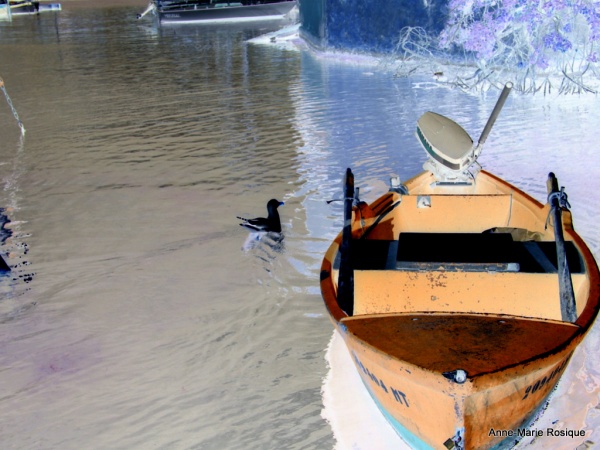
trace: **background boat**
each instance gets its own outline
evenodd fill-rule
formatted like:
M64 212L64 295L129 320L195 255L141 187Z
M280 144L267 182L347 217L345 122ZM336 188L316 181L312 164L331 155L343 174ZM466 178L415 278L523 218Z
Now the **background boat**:
M296 4L296 0L280 0L276 1L270 0L261 1L251 0L246 0L235 2L222 0L170 1L164 1L156 0L155 5L159 20L163 23L173 22L178 23L221 20L278 18L288 14Z

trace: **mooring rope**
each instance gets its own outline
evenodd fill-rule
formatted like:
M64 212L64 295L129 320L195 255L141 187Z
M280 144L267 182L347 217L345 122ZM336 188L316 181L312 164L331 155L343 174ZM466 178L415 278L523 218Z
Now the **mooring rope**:
M8 105L12 112L21 130L22 135L24 136L26 131L24 126L22 122L19 117L18 113L15 108L9 95L8 94L7 90L6 90L4 81L0 76L0 88L3 92L7 101Z

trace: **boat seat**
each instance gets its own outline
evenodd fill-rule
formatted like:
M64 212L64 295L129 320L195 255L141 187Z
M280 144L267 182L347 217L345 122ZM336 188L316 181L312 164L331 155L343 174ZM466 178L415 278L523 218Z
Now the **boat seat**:
M454 232L458 231L476 233L496 227L508 227L510 223L512 207L512 195L508 194L478 195L455 195L432 194L423 196L419 195L404 195L401 202L397 207L397 213L394 218L397 230L427 232Z
M431 270L424 271L394 270L354 270L354 303L353 312L354 316L387 313L434 312L448 312L457 311L467 313L471 312L533 317L561 320L560 298L558 274L483 271L479 272ZM572 274L573 287L579 313L587 298L586 294L588 287L585 274Z
M434 312L448 312L455 311L513 315L560 320L561 314L555 243L550 241L514 241L510 233L401 233L398 241L359 239L351 241L351 265L354 271L354 316L385 313ZM585 301L586 280L583 263L577 249L572 242L566 241L566 247L576 298ZM334 269L339 267L339 256L334 263Z
M525 362L541 354L552 351L561 344L571 339L580 329L577 325L555 321L496 315L434 313L432 314L396 314L347 317L341 321L348 332L384 353L418 367L441 374L461 369L467 372L469 377L474 377Z
M508 271L532 273L557 273L556 243L552 241L514 241L511 233L487 233L400 233L396 265L396 269L411 269L429 270L441 267L445 270L486 271ZM572 273L583 273L584 269L581 258L573 242L566 241L568 263Z
M515 241L510 233L422 233L402 232L397 240L355 239L351 240L351 258L352 268L356 270L421 270L472 271L505 271L525 273L557 273L556 243L552 241ZM583 263L578 251L573 242L566 240L567 260L572 274L584 273ZM339 254L334 263L334 268L339 268Z
M417 137L429 155L436 161L450 169L459 171L468 166L473 162L473 140L463 128L451 119L433 112L426 112L418 119L417 126Z

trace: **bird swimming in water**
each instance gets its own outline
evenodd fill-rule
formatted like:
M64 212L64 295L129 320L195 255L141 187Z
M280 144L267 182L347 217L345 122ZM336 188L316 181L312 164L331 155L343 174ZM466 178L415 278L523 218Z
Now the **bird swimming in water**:
M246 219L243 217L238 217L242 222L239 226L245 227L253 231L264 231L266 232L271 231L277 233L281 233L281 221L279 218L279 212L276 210L284 203L272 198L267 204L268 217L258 217L255 219Z
M268 218L259 217L259 218L248 219L241 217L236 217L243 222L239 225L254 231L281 233L281 226L280 217L277 208L285 203L272 198L267 204Z

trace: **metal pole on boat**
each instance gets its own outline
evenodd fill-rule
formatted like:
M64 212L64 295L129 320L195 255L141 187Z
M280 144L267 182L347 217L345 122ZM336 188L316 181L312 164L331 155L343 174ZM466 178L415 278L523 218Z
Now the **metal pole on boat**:
M340 248L340 265L338 279L338 289L337 298L338 304L343 311L350 316L353 316L354 288L354 284L350 245L352 237L352 209L354 198L354 175L349 167L346 172L344 183L344 224L342 234L342 240Z
M513 82L507 82L504 87L488 120L482 132L478 142L477 147L481 147L485 142L496 120L499 115L510 92L513 86Z
M554 173L550 172L548 176L547 184L548 194L548 202L551 208L551 213L553 220L557 254L557 259L559 282L561 314L563 321L574 322L577 320L577 312L571 275L567 260L566 250L562 222L562 213L563 209L568 210L567 206L566 195L563 190L558 188L558 182Z
M155 5L153 1L150 1L150 2L147 7L143 13L137 15L137 20L141 19L147 14L155 9Z

